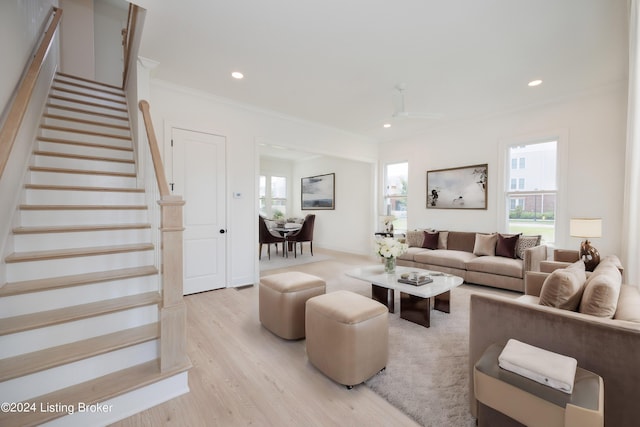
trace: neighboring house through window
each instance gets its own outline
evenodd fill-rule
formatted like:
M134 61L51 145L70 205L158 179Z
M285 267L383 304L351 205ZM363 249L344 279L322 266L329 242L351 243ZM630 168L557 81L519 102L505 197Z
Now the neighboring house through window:
M384 187L384 204L385 208L384 215L391 215L395 217L394 224L394 231L406 232L407 228L407 198L408 190L407 186L408 180L408 162L401 163L394 163L386 164L384 178L385 182Z

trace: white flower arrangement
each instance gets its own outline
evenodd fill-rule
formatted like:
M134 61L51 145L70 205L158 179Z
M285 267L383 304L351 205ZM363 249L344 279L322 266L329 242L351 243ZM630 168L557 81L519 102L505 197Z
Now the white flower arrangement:
M377 238L375 242L375 246L377 254L385 258L394 258L408 251L408 245L399 241L394 238L388 237L384 238Z

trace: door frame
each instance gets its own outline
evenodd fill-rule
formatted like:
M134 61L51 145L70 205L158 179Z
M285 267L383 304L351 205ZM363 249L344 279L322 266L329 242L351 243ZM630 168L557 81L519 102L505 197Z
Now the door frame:
M225 262L224 269L225 279L224 288L232 287L230 279L230 250L231 246L230 242L229 223L230 208L229 197L229 185L228 172L229 162L228 137L225 132L221 132L211 128L202 127L195 124L187 124L180 122L164 120L162 142L163 140L162 154L162 159L166 169L171 157L170 152L171 148L172 130L175 129L215 135L225 138L224 154L225 170L224 196L225 204L225 227L227 236L225 240L224 251L225 249ZM167 169L166 174L173 176L173 172Z

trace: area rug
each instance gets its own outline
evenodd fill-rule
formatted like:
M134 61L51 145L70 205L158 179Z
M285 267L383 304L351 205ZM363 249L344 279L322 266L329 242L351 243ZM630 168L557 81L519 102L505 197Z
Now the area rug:
M423 426L443 427L447 426L464 427L475 427L475 420L469 413L468 363L469 302L471 293L484 292L466 284L452 291L450 315L433 309L431 316L431 328L426 328L399 318L399 303L397 297L395 313L389 315L389 359L386 370L366 381L366 385Z
M329 260L333 258L331 256L317 253L312 256L310 253L306 252L302 254L298 254L295 258L292 253L288 258L283 257L281 253L276 255L273 251L270 260L265 253L259 263L260 272L265 271L293 267L299 265Z

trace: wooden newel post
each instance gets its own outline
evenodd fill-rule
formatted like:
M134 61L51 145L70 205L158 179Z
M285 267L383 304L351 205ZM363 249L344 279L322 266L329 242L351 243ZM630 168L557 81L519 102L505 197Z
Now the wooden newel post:
M164 197L158 202L161 208L161 239L162 303L160 307L160 369L164 372L183 366L188 363L186 331L186 308L183 299L183 207L185 203L180 196L169 195Z

